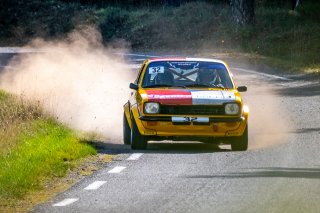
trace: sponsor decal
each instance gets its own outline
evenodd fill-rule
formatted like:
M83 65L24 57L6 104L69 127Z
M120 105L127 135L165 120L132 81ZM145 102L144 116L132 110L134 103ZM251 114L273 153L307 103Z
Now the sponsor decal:
M236 98L233 92L225 91L199 91L177 90L149 90L145 93L147 93L148 101L157 102L166 105L175 105L173 104L182 105L217 105L222 104L226 102L233 102Z
M175 104L186 105L192 105L192 98L191 93L190 91L180 90L149 90L147 91L148 101L158 102L165 105L171 105Z
M192 104L195 105L208 105L213 104L215 105L222 104L229 101L233 101L235 100L235 96L233 92L223 91L193 91L191 92L192 96Z
M218 132L219 128L219 127L218 123L213 123L213 130L214 132Z

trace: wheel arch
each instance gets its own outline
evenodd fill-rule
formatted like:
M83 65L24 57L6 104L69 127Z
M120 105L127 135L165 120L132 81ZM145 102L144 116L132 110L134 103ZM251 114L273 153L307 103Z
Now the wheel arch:
M124 113L130 128L132 128L132 120L131 122L132 114L130 108L130 104L128 101L124 106Z

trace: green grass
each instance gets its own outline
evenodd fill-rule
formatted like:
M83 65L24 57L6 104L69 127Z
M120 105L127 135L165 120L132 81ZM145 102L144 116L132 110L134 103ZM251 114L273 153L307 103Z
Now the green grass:
M1 123L0 136L0 146L1 150L0 155L0 204L8 199L21 199L30 192L42 189L44 183L52 178L64 176L68 170L73 167L73 161L86 156L95 154L96 150L91 146L85 143L81 143L73 131L58 123L42 113L40 108L30 103L24 103L19 99L0 90ZM4 126L3 122L7 123Z

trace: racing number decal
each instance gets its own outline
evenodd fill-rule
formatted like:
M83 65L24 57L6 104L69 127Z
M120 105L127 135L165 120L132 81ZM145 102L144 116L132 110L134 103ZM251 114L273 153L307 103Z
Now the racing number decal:
M164 72L164 67L162 66L158 66L156 67L149 67L149 74L165 73Z
M195 123L209 123L209 118L207 117L176 117L174 116L170 119L172 119L172 122L177 123L192 123L190 122Z

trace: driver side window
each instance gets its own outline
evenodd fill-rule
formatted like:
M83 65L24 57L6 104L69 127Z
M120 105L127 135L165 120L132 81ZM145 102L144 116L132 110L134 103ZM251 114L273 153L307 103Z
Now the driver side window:
M139 71L138 77L137 78L134 83L137 84L139 83L141 76L141 74L145 66L145 62L141 67Z

